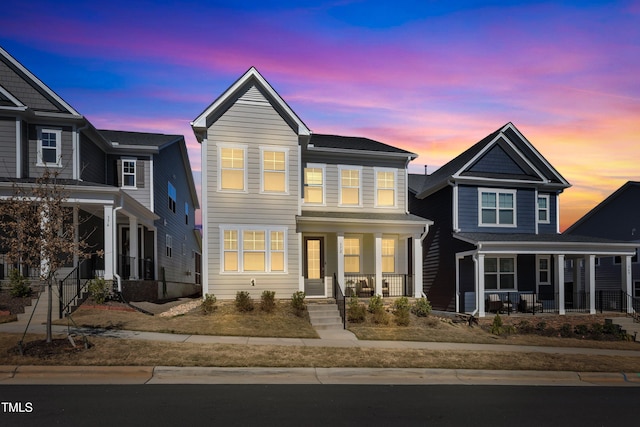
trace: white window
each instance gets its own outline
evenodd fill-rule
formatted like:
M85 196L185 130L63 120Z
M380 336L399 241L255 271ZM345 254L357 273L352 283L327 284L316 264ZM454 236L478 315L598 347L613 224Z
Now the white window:
M360 189L361 181L360 174L361 176L361 168L348 167L344 166L339 166L340 180L340 205L347 206L357 206L361 205L361 193Z
M252 229L239 227L235 228L223 229L222 234L223 257L221 269L222 272L286 272L286 231L282 229Z
M61 166L61 142L62 131L59 129L53 129L39 128L38 131L37 156L37 166L52 166L57 167Z
M393 169L384 170L376 168L375 172L376 176L376 206L383 207L392 207L396 206L396 188L397 170Z
M516 190L498 190L483 188L478 189L479 195L479 226L486 226L511 227L516 227Z
M395 273L395 264L396 240L391 238L383 238L381 242L382 244L382 273Z
M304 203L324 205L324 192L325 170L324 165L319 165L309 164L304 170Z
M356 237L344 237L344 273L360 273L360 257L361 251L360 238Z
M171 258L172 256L172 236L168 234L166 234L166 256Z
M245 181L246 181L246 147L233 147L219 146L219 189L231 191L246 191Z
M122 159L122 187L131 187L136 188L136 160L126 160Z
M537 212L538 217L537 218L539 223L547 224L550 223L549 208L549 202L550 200L549 195L538 195L537 202Z
M548 285L551 283L550 276L551 272L550 265L550 256L537 256L537 276L539 285Z
M168 209L174 213L176 212L176 205L177 193L175 188L170 181L169 183L168 181Z
M515 272L515 258L511 257L507 257L491 258L487 257L484 262L485 272L485 289L516 289Z
M261 147L262 161L262 191L272 193L285 193L288 191L287 180L287 152L283 150L278 150L266 149Z

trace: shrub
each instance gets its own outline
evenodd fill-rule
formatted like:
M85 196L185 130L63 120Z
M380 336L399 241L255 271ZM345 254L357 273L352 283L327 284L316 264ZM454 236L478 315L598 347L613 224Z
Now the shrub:
M407 297L402 297L395 300L393 304L393 313L395 317L395 321L398 326L408 326L410 323L410 307L409 302Z
M9 273L9 277L11 286L10 293L11 297L17 298L28 297L32 294L32 290L29 285L29 281L22 275L18 269L12 269Z
M489 330L492 334L497 335L501 335L503 332L503 322L499 314L496 314L490 327Z
M567 323L564 324L560 326L559 332L560 336L565 338L572 337L573 335L573 329L571 325Z
M378 295L373 295L369 300L368 309L367 309L369 313L374 313L382 311L384 311L384 307L383 300L382 296Z
M254 310L254 303L248 291L237 291L235 301L236 309L241 312L248 312Z
M347 321L354 323L360 323L364 321L366 317L366 308L364 304L359 303L358 297L354 295L350 298L347 309Z
M96 278L89 281L87 288L89 294L96 304L103 304L112 297L112 290L108 283L102 278Z
M425 317L429 315L432 311L432 307L429 301L425 297L419 298L421 299L416 300L411 308L411 312L415 315L419 317Z
M275 291L264 290L261 296L261 310L270 313L274 311L276 305L275 298Z
M201 305L201 309L203 314L210 314L214 312L217 308L216 304L217 300L217 298L212 294L205 294L205 297Z
M579 335L583 337L587 335L589 332L588 326L584 324L579 324L575 326L574 330L575 334Z
M529 321L525 320L521 320L516 326L516 329L520 332L525 334L529 334L534 332L534 328Z
M298 291L293 293L291 301L291 305L295 313L298 317L302 317L306 309L305 298L305 293L302 291Z

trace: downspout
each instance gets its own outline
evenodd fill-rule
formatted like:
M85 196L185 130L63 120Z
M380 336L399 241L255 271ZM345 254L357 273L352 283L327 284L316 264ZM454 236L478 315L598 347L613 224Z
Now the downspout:
M116 241L117 235L117 225L116 218L118 210L122 209L122 206L118 206L113 209L112 213L113 235L113 252L117 253ZM120 295L122 292L122 287L121 278L117 272L117 257L112 257L113 269L113 275L117 282L117 290ZM122 198L121 201L122 204Z
M428 224L426 228L426 229L420 238L420 244L423 248L423 242L426 237L428 233L429 229ZM426 299L427 297L423 290L421 292L422 297ZM424 252L423 250L422 258L424 258ZM420 267L424 270L424 267L422 266ZM424 276L424 271L423 273Z

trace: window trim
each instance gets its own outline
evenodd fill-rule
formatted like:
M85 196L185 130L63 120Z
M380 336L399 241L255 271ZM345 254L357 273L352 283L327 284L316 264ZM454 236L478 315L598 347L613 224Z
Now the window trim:
M394 168L388 168L374 167L374 203L375 207L382 208L396 208L398 205L398 170ZM378 199L378 192L381 188L379 188L378 185L378 173L381 172L387 173L389 172L393 173L394 181L394 185L393 190L394 194L393 199L393 205L380 205ZM387 188L382 188L385 190L390 190Z
M317 206L326 206L326 164L312 163L308 163L303 169L303 195L302 193L304 205ZM321 186L322 192L322 202L320 203L309 202L304 199L304 191L306 187L316 188ZM322 179L322 183L320 186L316 185L308 185L305 181L306 177L305 170L307 169L321 169Z
M175 215L177 208L176 210L177 200L177 191L174 185L169 181L167 181L167 197L168 203L167 207L169 211L173 212ZM171 196L172 190L171 192L172 189L174 194L175 192L175 198Z
M362 170L362 166L344 165L338 165L338 181L339 191L338 198L339 196L338 205L340 207L362 207L362 202L363 198L362 191L362 181L363 177ZM347 204L343 203L343 196L342 173L345 169L346 170L358 171L358 204ZM349 188L357 188L355 187L346 187Z
M394 236L382 236L381 241L382 248L383 252L381 255L382 263L382 274L393 274L397 273L398 269L398 250L399 246L398 243L398 239ZM384 271L384 257L391 257L388 255L384 255L384 241L393 241L393 267L394 267L393 271Z
M165 256L169 258L172 258L172 237L170 234L166 234L165 247Z
M221 275L240 274L245 275L268 274L288 274L288 229L284 227L241 225L224 224L219 226L220 234L220 253L221 253L219 270ZM249 231L258 232L263 232L265 237L265 247L264 251L257 251L251 250L251 252L265 252L265 271L244 271L244 233ZM226 271L224 264L224 256L225 252L235 252L237 255L237 271ZM224 235L226 231L236 231L237 240L237 248L233 250L225 250L224 241ZM280 271L271 269L271 262L272 252L284 253L284 270ZM271 232L283 232L283 250L271 250Z
M343 242L344 247L347 247L344 244L347 239L354 239L358 241L358 272L346 272L346 257L354 257L357 255L347 255L345 250L343 250L343 260L344 270L345 274L362 274L363 270L363 236L358 234L345 234Z
M518 291L517 270L517 255L505 255L503 256L485 256L484 261L484 277L485 291ZM500 277L504 274L513 274L514 280L514 288L502 288L500 285ZM514 267L513 272L500 272L500 259L509 259L513 260L513 265ZM487 274L495 274L497 277L497 288L487 288L486 283L486 278ZM497 271L487 273L486 265L487 259L496 259L497 265Z
M551 263L551 255L536 255L536 282L538 286L547 286L552 284L551 277L552 272ZM547 274L547 281L544 282L540 280L540 274L545 270ZM543 270L540 266L540 261L545 260L547 261L547 268Z
M540 224L551 224L550 213L550 194L538 194L536 201L536 221ZM546 200L546 208L540 208L539 203L541 198ZM540 212L545 210L546 214L546 220L540 220Z
M121 176L122 188L135 189L137 188L137 159L121 158ZM125 162L133 163L133 173L125 173ZM129 176L133 176L133 185L125 185L125 175Z
M517 190L513 189L504 189L479 187L478 190L478 227L488 227L511 228L517 228ZM501 224L499 221L499 213L500 209L499 204L499 194L509 194L513 195L513 224ZM492 193L496 195L496 205L495 209L496 215L496 223L483 223L482 218L482 213L483 209L482 203L482 193ZM490 208L483 208L486 209Z
M41 127L37 127L37 153L36 166L45 167L62 167L62 129L58 128ZM55 163L43 161L43 146L42 133L50 133L56 135L56 161Z
M189 225L189 206L188 202L185 202L184 206L185 208L185 225Z
M217 187L219 192L238 193L248 193L248 182L247 184L248 176L248 146L245 144L239 144L219 143L217 146ZM226 189L222 187L222 174L223 170L222 165L222 149L237 149L243 151L243 189Z
M260 146L260 194L276 194L289 195L289 149L285 148L268 146ZM273 152L284 153L284 171L277 171L265 170L264 165L264 154L267 152ZM264 189L265 179L264 172L283 173L284 175L284 191L269 191Z

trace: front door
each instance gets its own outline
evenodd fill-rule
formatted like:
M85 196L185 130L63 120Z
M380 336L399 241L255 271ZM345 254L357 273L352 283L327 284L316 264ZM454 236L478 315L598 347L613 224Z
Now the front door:
M304 266L305 292L306 296L325 296L324 273L324 237L304 237L304 256L305 262Z

